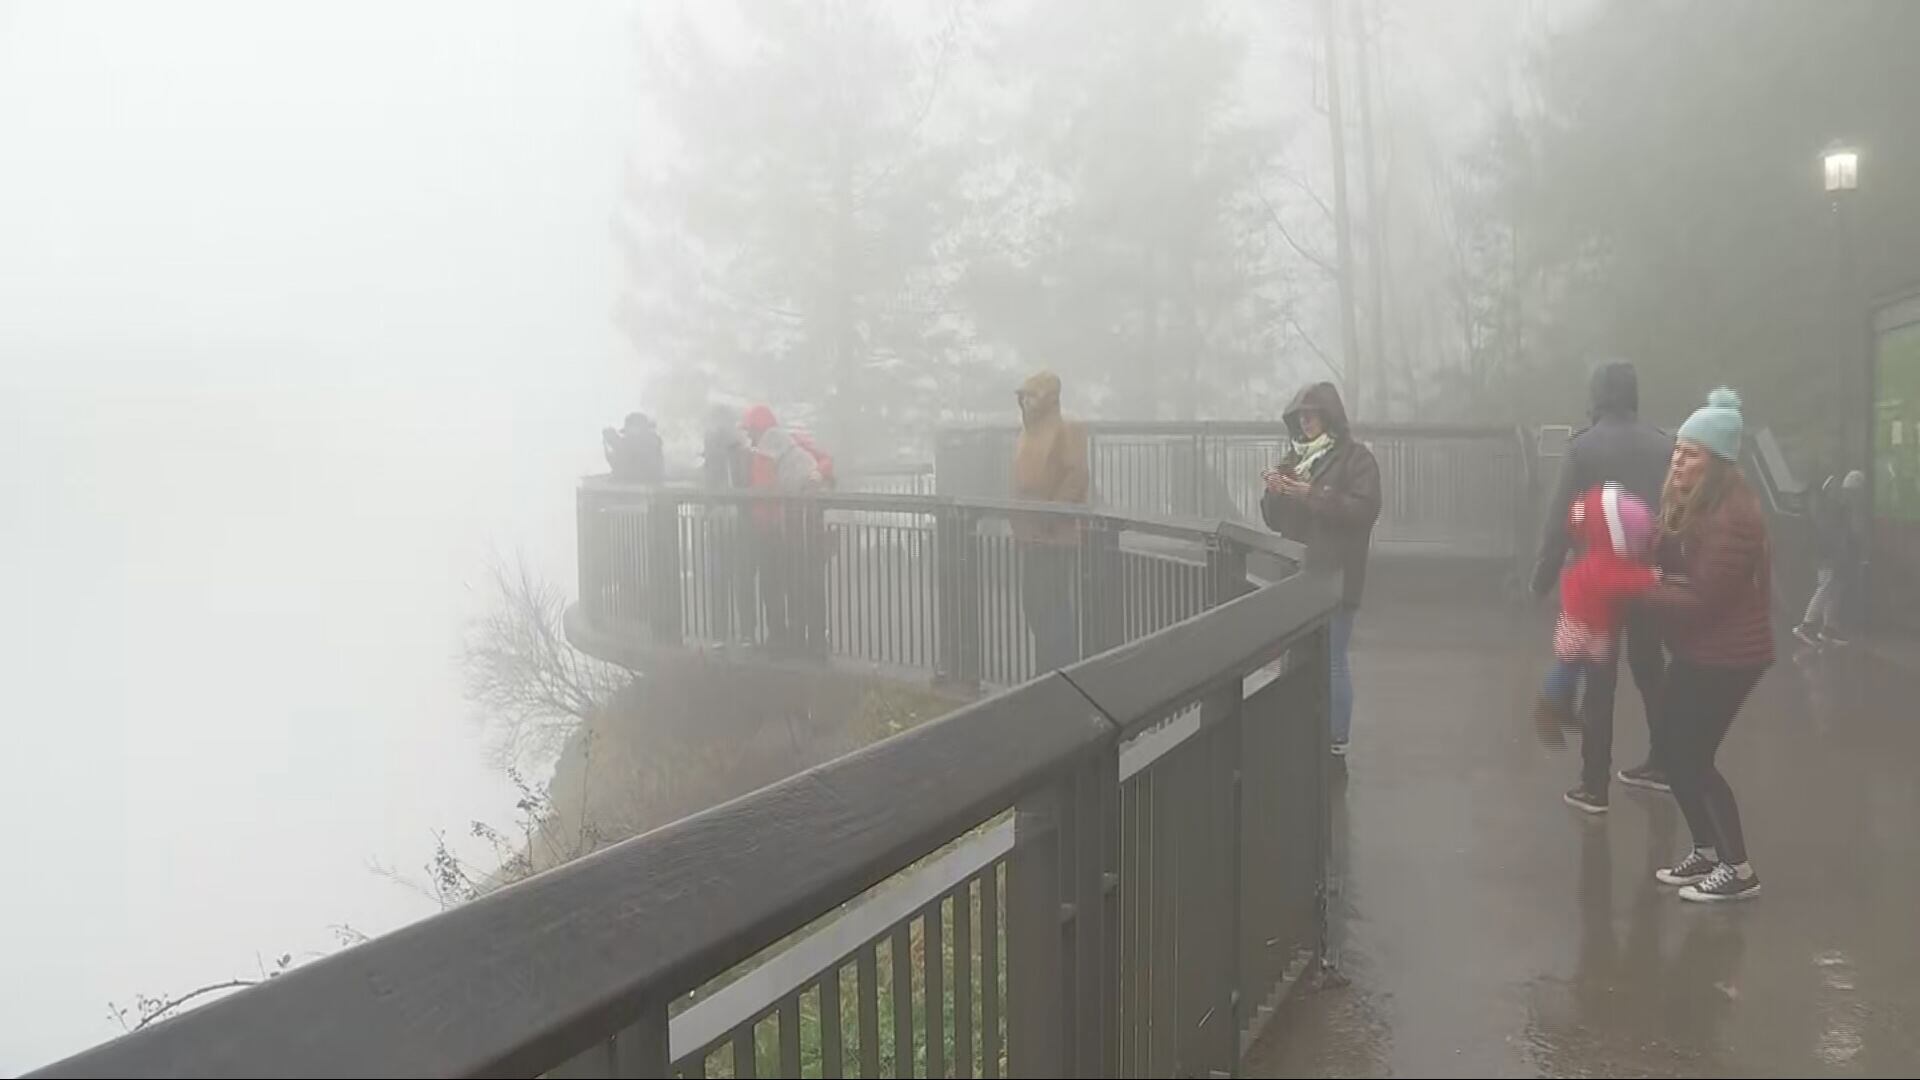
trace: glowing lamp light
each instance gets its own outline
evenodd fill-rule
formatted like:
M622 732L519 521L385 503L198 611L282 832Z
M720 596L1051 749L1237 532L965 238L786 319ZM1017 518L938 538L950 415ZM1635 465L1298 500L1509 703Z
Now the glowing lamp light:
M1836 193L1856 190L1858 185L1859 153L1850 149L1832 149L1823 156L1825 192Z

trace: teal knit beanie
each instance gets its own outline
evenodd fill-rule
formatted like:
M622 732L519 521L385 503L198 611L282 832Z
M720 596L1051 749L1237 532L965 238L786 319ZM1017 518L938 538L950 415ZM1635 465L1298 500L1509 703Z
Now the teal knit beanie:
M1697 443L1721 458L1735 463L1739 460L1744 425L1739 394L1730 388L1722 387L1710 392L1705 406L1695 411L1681 426L1677 434L1679 439Z

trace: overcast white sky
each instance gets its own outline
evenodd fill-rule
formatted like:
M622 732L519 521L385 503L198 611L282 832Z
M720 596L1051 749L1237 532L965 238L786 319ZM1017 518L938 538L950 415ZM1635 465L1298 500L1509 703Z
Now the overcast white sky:
M433 828L512 814L461 702L453 662L485 550L523 546L562 583L571 580L571 478L597 465L599 427L631 407L642 376L608 320L618 273L606 231L624 155L635 148L630 5L619 0L332 0L324 5L223 0L0 0L0 610L0 821L14 836L0 893L0 1071L13 1073L106 1036L105 1001L250 971L254 955L323 946L332 922L384 931L426 906L365 870L368 859L419 864Z

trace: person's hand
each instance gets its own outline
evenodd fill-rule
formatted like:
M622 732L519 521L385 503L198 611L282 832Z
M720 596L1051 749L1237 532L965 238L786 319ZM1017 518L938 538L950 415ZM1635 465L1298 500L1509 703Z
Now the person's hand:
M1284 496L1297 498L1309 495L1312 489L1309 483L1289 475L1280 477L1277 481L1277 485L1273 490Z

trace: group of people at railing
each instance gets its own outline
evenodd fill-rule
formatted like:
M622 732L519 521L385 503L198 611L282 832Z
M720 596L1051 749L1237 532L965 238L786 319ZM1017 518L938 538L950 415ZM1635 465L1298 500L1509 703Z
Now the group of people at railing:
M706 632L722 643L764 643L784 653L824 655L827 645L821 569L832 555L823 513L801 501L743 500L740 506L705 506L698 556L704 577ZM833 458L808 434L783 426L769 406L760 403L739 411L716 406L706 418L700 476L705 489L796 496L831 492L838 486ZM603 445L612 481L649 487L663 484L666 471L661 437L654 422L642 413L629 414L621 428L603 431Z
M1292 443L1280 461L1263 473L1263 515L1271 528L1305 545L1307 570L1339 570L1345 574L1343 602L1332 623L1330 648L1332 673L1331 744L1336 755L1347 752L1354 697L1348 657L1353 618L1363 592L1372 530L1381 508L1380 470L1369 448L1355 437L1337 389L1328 382L1304 387L1283 415ZM1017 500L1075 504L1087 501L1090 482L1086 431L1062 414L1060 378L1048 371L1030 377L1016 393L1023 424L1015 447L1012 490ZM1077 657L1070 575L1079 532L1072 519L1032 517L1014 520L1015 536L1023 548L1023 609L1035 642L1037 666L1043 671L1063 666Z
M1639 418L1637 376L1631 364L1616 361L1599 367L1591 384L1591 423L1571 440L1542 541L1532 588L1542 596L1559 585L1562 609L1554 632L1554 660L1535 711L1535 729L1549 745L1564 746L1568 731L1581 733L1581 779L1564 800L1589 815L1606 812L1611 781L1673 793L1693 831L1693 849L1659 876L1694 900L1731 899L1758 893L1733 790L1715 764L1717 751L1751 690L1774 659L1771 619L1771 545L1762 504L1739 468L1744 426L1738 395L1719 389L1670 436ZM1354 617L1364 592L1371 534L1381 510L1381 468L1365 442L1356 438L1337 389L1322 382L1303 388L1283 415L1291 445L1261 477L1263 515L1269 527L1306 546L1306 568L1344 573L1343 603L1330 628L1330 741L1336 755L1347 752L1355 700L1348 656ZM745 536L732 550L731 584L712 601L734 627L764 621L769 642L823 654L824 519L802 501L752 503L740 510ZM1064 667L1081 658L1085 520L1069 512L1033 510L1009 515L1019 562L1020 605L1038 672ZM757 405L741 414L715 413L706 428L705 486L800 495L834 488L832 460L808 438L779 425L770 408ZM1021 419L1008 485L1015 500L1069 506L1086 504L1091 483L1087 430L1063 413L1061 380L1043 371L1015 391ZM1821 533L1827 568L1799 633L1812 642L1836 636L1852 537L1848 480L1826 485ZM1646 704L1652 748L1646 762L1613 772L1613 710L1620 657L1624 654ZM629 420L629 430L607 434L610 464L643 459L649 425Z

